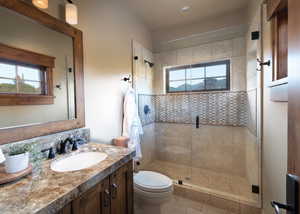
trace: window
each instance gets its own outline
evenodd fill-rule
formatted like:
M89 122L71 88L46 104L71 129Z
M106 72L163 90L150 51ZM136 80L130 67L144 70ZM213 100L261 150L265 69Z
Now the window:
M52 70L55 66L55 58L50 56L45 55L22 49L11 47L0 43L0 106L23 105L41 105L52 104L54 103L52 75Z
M272 19L272 34L273 46L272 44L273 52L273 81L279 80L287 77L288 75L288 65L287 67L288 61L288 27L288 13L287 8L285 8L277 12L276 17L275 15Z
M168 93L181 92L205 91L218 90L230 90L230 60L226 60L224 61L215 62L209 63L199 64L184 66L171 68L166 70L166 84Z
M39 95L45 94L46 90L45 85L46 87L46 75L42 68L38 67L32 67L23 65L19 65L14 63L2 62L0 60L0 93L15 94L41 94Z

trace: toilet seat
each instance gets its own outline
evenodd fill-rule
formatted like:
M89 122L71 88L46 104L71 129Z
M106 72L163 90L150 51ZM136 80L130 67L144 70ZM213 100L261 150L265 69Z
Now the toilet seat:
M156 172L148 171L141 171L134 175L134 187L145 192L154 193L161 193L173 191L173 184L172 180L168 177L162 174Z

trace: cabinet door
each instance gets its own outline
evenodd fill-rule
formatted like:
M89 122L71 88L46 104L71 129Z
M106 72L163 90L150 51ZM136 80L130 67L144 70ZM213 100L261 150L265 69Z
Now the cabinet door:
M72 214L72 204L70 203L68 204L62 209L58 212L55 214Z
M109 179L106 179L101 182L78 198L74 200L72 204L72 208L73 214L110 214L110 207L109 186Z
M110 214L111 205L110 192L110 183L109 178L108 178L103 181L102 181L100 185L101 185L101 214Z
M121 168L111 175L110 179L111 191L111 214L133 214L133 164L131 160L130 162L123 167Z

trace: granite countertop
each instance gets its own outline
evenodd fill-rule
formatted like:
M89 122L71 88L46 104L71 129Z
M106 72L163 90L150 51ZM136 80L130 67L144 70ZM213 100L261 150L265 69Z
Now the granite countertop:
M55 172L50 169L51 160L45 160L40 163L40 170L36 170L30 175L14 183L4 185L0 185L0 214L10 214L49 213L55 213L81 194L102 180L113 172L118 168L132 159L134 152L124 148L101 144L89 143L79 148L79 151L72 152L72 154L65 154L64 156L86 151L100 151L109 155L104 161L89 168L78 171L68 172ZM64 157L61 155L56 157L56 159Z

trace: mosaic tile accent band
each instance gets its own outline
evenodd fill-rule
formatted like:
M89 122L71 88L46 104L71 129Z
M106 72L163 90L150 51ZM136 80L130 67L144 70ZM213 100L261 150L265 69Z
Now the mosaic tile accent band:
M250 123L250 119L254 117L250 115L249 95L246 91L241 91L237 92L213 92L203 93L181 94L153 95L139 95L139 112L143 126L155 122L195 124L198 115L200 124L207 125L239 126L244 126L248 127ZM144 109L150 107L150 111L146 115ZM252 126L256 122L251 121Z

